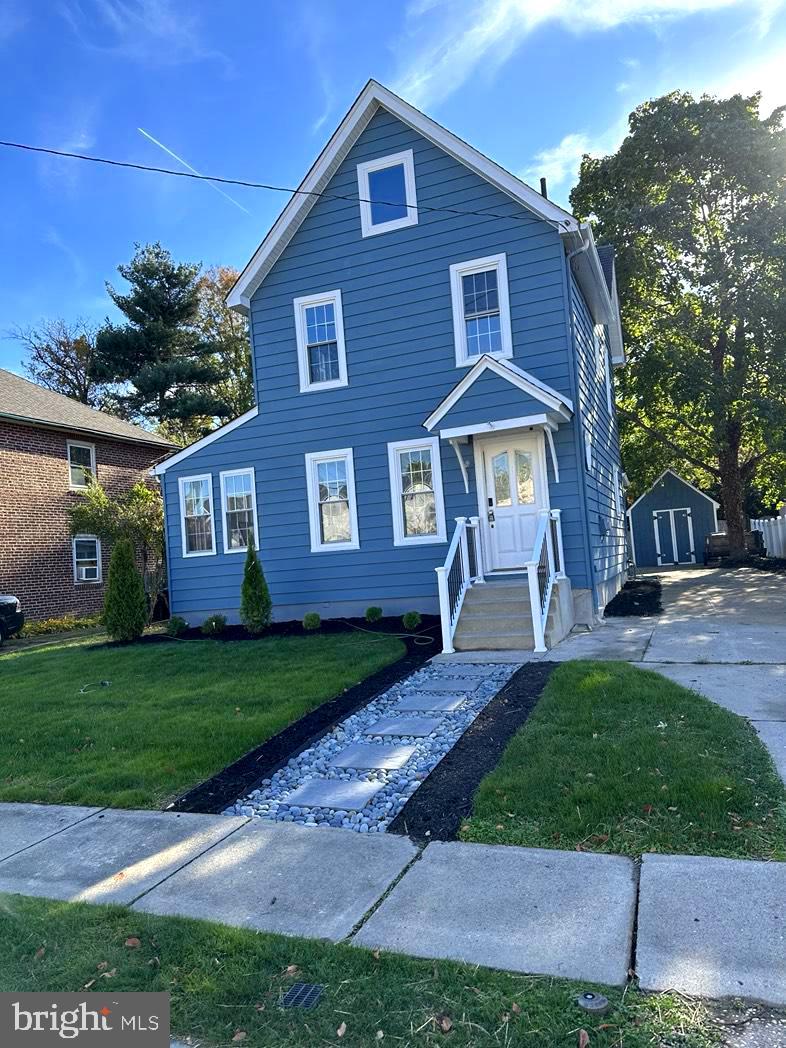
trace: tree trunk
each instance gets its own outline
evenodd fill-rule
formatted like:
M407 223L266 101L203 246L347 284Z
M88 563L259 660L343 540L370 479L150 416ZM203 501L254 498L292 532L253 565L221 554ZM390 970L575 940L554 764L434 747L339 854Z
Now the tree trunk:
M730 556L734 559L743 559L746 555L745 533L746 527L744 504L744 487L742 473L737 452L729 448L720 455L721 489L728 536Z

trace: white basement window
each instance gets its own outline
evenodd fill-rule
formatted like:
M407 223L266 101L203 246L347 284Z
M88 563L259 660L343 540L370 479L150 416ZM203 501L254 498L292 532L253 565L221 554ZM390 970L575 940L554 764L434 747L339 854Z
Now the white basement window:
M366 237L417 224L418 218L413 154L412 149L357 165L357 170L362 236Z
M96 536L88 535L79 535L73 538L72 543L73 570L75 583L100 583L102 579L101 558L101 546L100 541Z
M69 468L69 485L71 489L85 490L96 475L95 445L90 444L67 441L67 452Z
M315 453L307 453L305 458L310 529L311 552L359 549L359 539L352 448Z
M242 469L220 472L220 480L223 520L223 541L225 553L245 553L252 542L255 548L259 547L254 471L252 467Z
M300 297L294 300L300 391L305 392L348 386L345 343L344 338L342 301L340 289L311 296Z
M435 437L424 440L412 440L388 444L388 452L394 539L394 546L441 542L446 541L446 531L441 474L439 439Z
M472 364L485 354L506 358L512 357L512 346L506 258L505 253L451 265L450 270L456 362L457 367Z
M182 553L183 557L193 557L211 555L216 553L215 536L215 527L213 511L212 478L211 474L179 478L179 486L181 521Z

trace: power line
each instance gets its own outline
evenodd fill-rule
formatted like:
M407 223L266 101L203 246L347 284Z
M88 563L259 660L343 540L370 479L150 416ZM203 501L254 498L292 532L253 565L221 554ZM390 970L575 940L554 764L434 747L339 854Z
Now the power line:
M401 206L401 201L391 201L369 200L356 196L305 190L276 185L202 174L190 171L183 171L49 148L14 142L0 140L0 146L30 152L91 162L108 166L161 174L188 179L305 196L319 197L324 199L392 206ZM458 215L528 221L527 216L514 214L504 215L492 212L423 205L405 205L408 209Z

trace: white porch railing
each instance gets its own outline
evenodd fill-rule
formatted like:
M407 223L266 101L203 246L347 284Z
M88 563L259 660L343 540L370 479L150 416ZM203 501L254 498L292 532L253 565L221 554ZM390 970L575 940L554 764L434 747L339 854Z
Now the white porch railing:
M768 555L775 557L786 557L786 517L778 517L763 519L751 520L751 528L763 532L764 542Z
M565 577L564 568L564 556L560 517L562 512L557 509L541 511L533 549L533 558L526 564L535 645L534 652L546 652L545 633L551 596L555 579Z
M456 526L444 564L435 569L437 574L443 646L443 654L454 653L453 639L466 592L472 584L484 582L480 541L479 517L456 517Z

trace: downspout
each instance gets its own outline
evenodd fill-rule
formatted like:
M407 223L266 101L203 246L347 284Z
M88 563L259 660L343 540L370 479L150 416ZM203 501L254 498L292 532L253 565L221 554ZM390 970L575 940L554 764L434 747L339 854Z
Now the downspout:
M582 500L582 512L584 520L583 534L587 572L587 577L590 587L593 612L596 605L596 588L594 566L590 541L590 525L587 504L587 495L584 459L582 447L583 433L582 406L580 384L577 372L576 343L572 304L570 261L576 256L587 251L589 247L589 241L584 241L580 247L570 252L565 258L564 280L566 315L566 326L568 338L568 357L573 398L577 409L573 420L577 428L575 444L575 452L580 491Z

